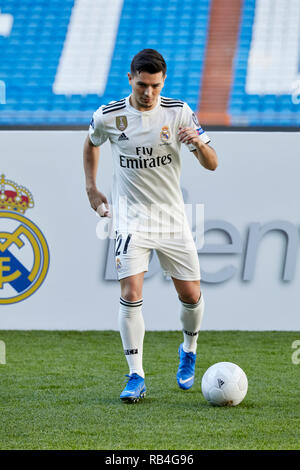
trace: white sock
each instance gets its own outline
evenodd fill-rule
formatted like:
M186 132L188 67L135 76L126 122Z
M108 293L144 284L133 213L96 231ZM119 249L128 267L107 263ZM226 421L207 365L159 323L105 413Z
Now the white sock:
M131 374L136 373L144 378L143 363L143 343L145 330L144 321L142 314L142 308L143 298L136 302L128 301L120 297L119 320L119 328L125 355L129 368L129 373Z
M185 303L180 300L182 305L181 314L180 318L183 326L183 333L184 337L183 350L186 352L191 352L196 353L197 345L198 334L200 329L205 305L202 293L199 300L196 304L191 304Z

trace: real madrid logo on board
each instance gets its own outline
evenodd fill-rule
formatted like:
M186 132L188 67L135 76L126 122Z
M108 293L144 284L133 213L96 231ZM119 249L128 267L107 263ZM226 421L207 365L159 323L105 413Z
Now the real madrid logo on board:
M49 265L49 251L46 239L40 229L30 220L24 216L25 211L34 207L34 201L31 192L26 188L10 180L5 179L5 175L0 175L0 304L11 304L24 300L36 292L43 282L47 274Z

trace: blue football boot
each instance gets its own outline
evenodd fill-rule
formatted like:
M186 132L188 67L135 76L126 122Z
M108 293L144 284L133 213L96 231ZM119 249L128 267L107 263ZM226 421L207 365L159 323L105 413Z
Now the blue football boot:
M142 397L143 399L146 393L146 388L144 378L135 373L131 374L133 375L125 375L130 378L129 379L126 386L120 395L120 399L125 402L134 403L138 402Z
M186 390L190 389L194 383L195 368L196 356L193 352L186 353L183 349L183 342L179 347L178 353L180 361L176 377L178 385L181 389Z

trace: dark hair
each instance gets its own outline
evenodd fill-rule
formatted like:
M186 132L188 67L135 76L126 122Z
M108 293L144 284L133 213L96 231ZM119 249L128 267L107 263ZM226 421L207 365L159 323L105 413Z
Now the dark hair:
M151 74L162 72L164 76L166 73L166 63L164 59L161 54L157 51L153 49L144 49L134 56L131 63L131 74L134 75L140 72L147 72Z

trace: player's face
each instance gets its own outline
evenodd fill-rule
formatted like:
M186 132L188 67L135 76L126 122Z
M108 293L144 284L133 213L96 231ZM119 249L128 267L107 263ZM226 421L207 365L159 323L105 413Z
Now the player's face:
M133 106L142 111L145 110L150 110L156 106L158 98L163 87L166 76L164 76L162 72L151 74L147 72L138 72L134 75L128 74L129 82L132 87L132 96Z

